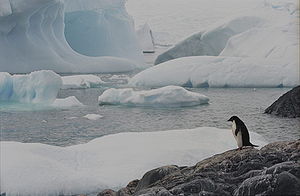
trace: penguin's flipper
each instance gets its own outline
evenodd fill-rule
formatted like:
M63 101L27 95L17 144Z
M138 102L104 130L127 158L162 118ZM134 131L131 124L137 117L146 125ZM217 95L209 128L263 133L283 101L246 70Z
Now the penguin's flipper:
M236 128L235 133L236 137L238 134L238 132L241 130L238 128Z

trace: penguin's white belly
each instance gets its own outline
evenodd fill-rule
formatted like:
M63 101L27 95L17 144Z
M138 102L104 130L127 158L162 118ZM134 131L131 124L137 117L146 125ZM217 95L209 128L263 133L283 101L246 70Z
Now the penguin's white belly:
M237 143L237 145L239 148L243 146L242 138L242 134L240 130L237 135L235 135L236 125L236 124L233 120L232 125L232 132L235 139Z

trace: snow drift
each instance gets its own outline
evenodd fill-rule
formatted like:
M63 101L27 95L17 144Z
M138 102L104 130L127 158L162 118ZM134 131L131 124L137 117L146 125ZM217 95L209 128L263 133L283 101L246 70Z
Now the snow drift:
M98 101L100 105L109 104L119 104L141 106L164 107L174 107L191 106L203 104L208 104L209 98L201 94L189 91L181 87L177 86L166 86L166 87L150 90L136 91L130 88L122 89L116 89L112 88L107 90L103 92L103 94L99 96Z
M67 147L59 147L41 144L33 144L14 142L0 142L1 158L1 192L5 192L9 195L65 195L93 193L108 188L117 188L125 186L130 181L137 178L141 178L144 173L149 170L160 166L172 164L183 165L192 165L203 159L226 150L236 148L236 144L230 130L226 130L215 128L202 127L188 130L177 130L156 132L122 133L106 136L92 140L88 143ZM266 143L258 134L250 133L252 142L261 146Z
M145 70L139 73L129 80L129 86L139 86L158 87L170 85L193 87L291 87L299 84L299 64L295 61L287 62L278 59L270 60L252 58L211 56L194 56L190 57L184 57L165 62Z
M137 48L134 51L133 45L137 46L138 42L128 38L136 36L129 31L132 27L131 22L125 19L117 22L112 19L108 21L104 29L109 27L109 32L118 31L123 33L122 37L127 37L131 42L128 50L121 55L122 51L112 51L102 55L111 55L116 54L115 57L88 57L77 53L70 47L65 38L64 31L64 5L64 1L60 0L3 0L0 6L0 71L15 73L22 73L45 69L53 70L57 72L79 72L83 73L100 72L119 72L130 71L137 68L138 57L134 58L139 52ZM86 4L93 5L96 1L84 1L72 0L65 5L77 5L77 12L79 17L81 9L86 9L82 6ZM125 41L118 40L114 37L104 37L115 47L109 47L110 45L105 46L112 49L118 46L121 48L127 47ZM125 14L125 11L122 0L116 1L114 5L119 2L119 7L114 8L116 11L110 14L116 14L114 18L118 18L120 12ZM98 7L108 1L102 0L97 3ZM88 35L84 34L81 39ZM123 30L127 27L128 31ZM126 58L120 58L119 55ZM98 47L103 47L103 44ZM76 8L70 8L71 10Z

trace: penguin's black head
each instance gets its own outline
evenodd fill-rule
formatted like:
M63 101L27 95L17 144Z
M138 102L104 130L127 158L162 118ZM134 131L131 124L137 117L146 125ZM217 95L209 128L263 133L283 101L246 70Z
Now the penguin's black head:
M227 121L231 121L231 122L235 121L239 119L237 116L233 116Z

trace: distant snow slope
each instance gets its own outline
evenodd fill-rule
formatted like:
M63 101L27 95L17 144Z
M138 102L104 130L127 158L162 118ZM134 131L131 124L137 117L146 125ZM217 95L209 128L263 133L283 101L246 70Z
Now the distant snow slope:
M15 73L24 73L44 69L53 70L57 72L79 72L83 73L100 72L119 72L130 71L137 68L137 63L140 59L138 54L141 53L137 46L137 40L134 41L134 30L131 34L132 27L132 19L116 21L113 18L119 18L118 12L126 13L123 0L115 1L120 6L114 8L117 12L111 12L111 15L116 14L115 16L107 20L103 28L103 32L106 28L112 37L106 36L103 39L107 40L111 45L105 42L106 48L111 48L110 53L103 53L103 55L110 55L116 57L89 57L76 53L68 44L65 38L64 31L64 16L65 12L64 7L64 1L60 0L2 0L0 6L0 71ZM85 34L73 36L83 41L87 35L91 39L95 38L87 33L96 34L98 31L84 29ZM77 0L69 0L76 3L78 11L74 15L78 12L77 18L81 14L80 10L85 8L79 6L88 4ZM108 1L105 0L100 0L97 6L103 4ZM122 41L119 34L122 31L122 37L126 38L126 41ZM95 1L89 0L91 6ZM113 51L113 48L118 48L118 50ZM84 27L78 24L78 28ZM117 34L111 34L117 30ZM124 49L128 46L130 50ZM99 44L99 48L104 46ZM121 56L128 58L118 58ZM79 34L79 29L76 30ZM127 38L132 36L132 39Z
M133 105L140 106L163 107L174 107L193 106L203 104L208 104L209 98L204 95L186 90L182 87L176 86L167 86L161 88L149 90L144 90L140 91L129 88L121 89L116 89L112 88L107 90L103 92L103 94L99 96L98 100L100 105L107 104L116 104Z
M269 0L271 1L260 2L256 10L250 10L240 15L235 16L227 22L218 26L211 27L211 28L195 34L185 39L163 53L156 59L155 64L158 64L169 60L186 56L238 56L245 57L274 58L297 59L299 52L299 34L298 30L299 26L299 7L297 10L297 1L289 1L276 6L271 3L276 3L276 1ZM287 9L278 9L283 7Z
M177 130L154 132L122 133L104 136L93 140L88 143L67 147L59 147L41 144L33 144L14 142L0 142L1 170L1 192L5 192L9 195L29 195L33 196L42 195L63 195L82 194L100 191L106 188L118 188L124 186L130 181L137 178L141 178L144 173L149 170L163 165L176 164L180 166L187 165L191 165L203 159L226 150L237 148L236 144L230 130L205 127L186 130ZM250 133L252 143L262 146L267 142L259 135L254 133Z
M129 86L136 86L161 87L163 86L172 85L194 87L291 87L299 84L299 64L295 61L286 62L286 61L279 59L268 60L257 58L253 58L214 56L192 56L190 57L184 57L165 62L147 69L139 73L129 80Z

